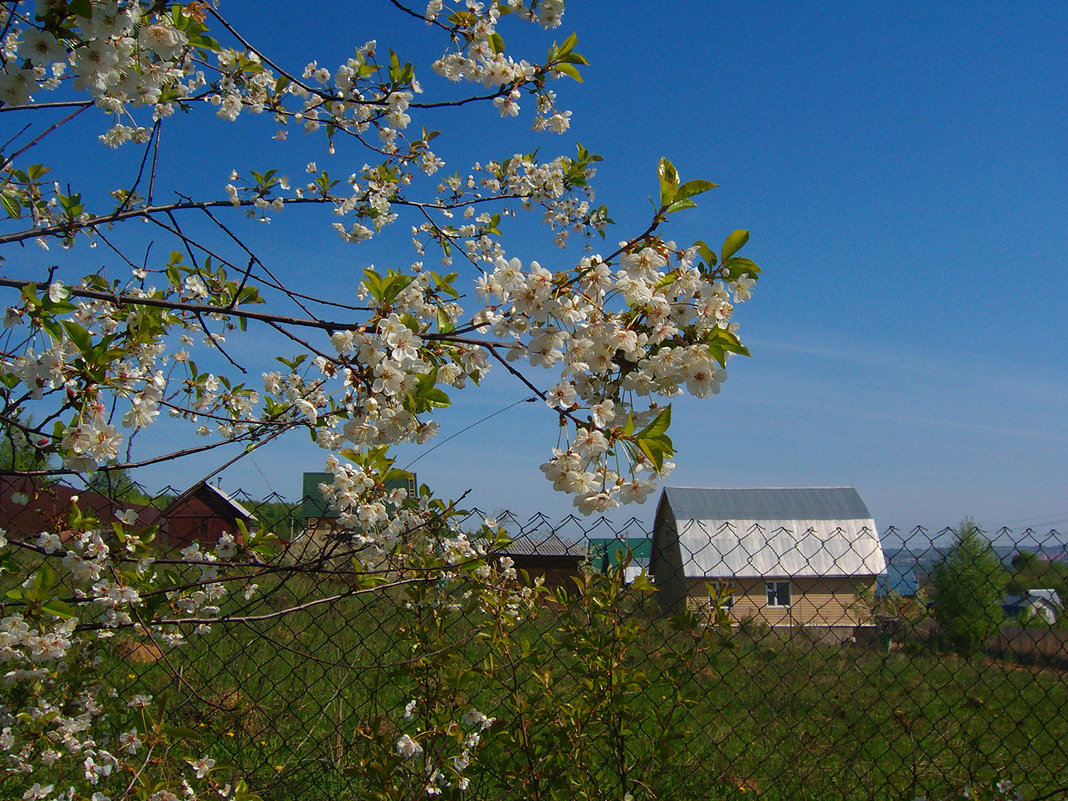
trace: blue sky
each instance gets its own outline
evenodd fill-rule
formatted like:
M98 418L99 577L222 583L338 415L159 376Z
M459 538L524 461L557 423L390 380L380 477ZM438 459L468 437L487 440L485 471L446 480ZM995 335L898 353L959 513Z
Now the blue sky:
M750 302L738 307L737 319L754 358L734 360L722 394L710 401L677 400L672 431L679 452L671 484L691 486L856 486L881 527L945 526L971 514L981 525L1068 529L1068 395L1066 325L1068 246L1068 8L1061 4L625 3L571 3L560 30L526 33L540 57L549 42L577 32L586 83L559 82L563 105L575 110L571 132L561 137L529 135L529 116L498 124L489 113L441 118L441 148L451 169L539 144L543 154L572 151L575 140L605 157L597 178L598 196L618 223L609 243L645 228L658 158L671 157L684 178L705 177L720 184L693 210L675 215L666 233L684 243L701 237L715 244L736 227L753 232L745 252L766 270ZM443 444L414 464L420 479L446 495L471 490L467 500L486 511L570 513L570 500L554 494L537 469L556 440L552 414L540 404L521 404ZM226 3L221 9L258 44L295 70L314 57L331 69L354 46L372 37L412 58L431 90L424 27L397 17L387 4L301 5L301 19L279 24L291 3ZM390 240L365 250L344 250L324 219L312 230L297 215L253 232L284 274L334 294L350 291L363 264L407 264L411 251L392 254ZM341 149L331 160L316 143L296 141L288 153L269 142L249 153L235 143L255 125L242 121L232 142L201 143L199 178L221 187L231 166L259 169L275 157L300 165L310 159L346 175L367 158ZM260 452L223 475L224 487L297 496L301 470L319 470L323 454L301 441ZM464 393L441 418L442 439L525 396L500 374L480 393ZM549 263L569 257L525 225L508 246L513 255ZM652 520L653 502L614 515ZM158 470L149 480L165 484L174 474Z

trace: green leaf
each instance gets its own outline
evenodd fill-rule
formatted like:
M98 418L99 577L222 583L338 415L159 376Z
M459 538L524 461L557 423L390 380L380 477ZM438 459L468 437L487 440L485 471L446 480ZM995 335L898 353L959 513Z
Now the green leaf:
M83 355L92 349L90 334L87 329L75 322L68 320L62 320L61 324L72 342L76 345Z
M725 366L727 353L734 353L745 356L751 356L750 352L735 334L725 329L715 328L706 341L710 355L723 367Z
M726 272L725 277L729 280L733 280L744 274L748 274L755 279L761 271L757 264L750 259L743 257L735 257L725 262L723 266Z
M749 231L740 229L733 232L725 240L720 252L721 260L725 262L736 252L745 245L749 238Z
M58 599L51 599L46 601L42 605L42 610L54 616L67 619L74 616L74 611L70 605Z
M3 207L9 218L18 219L21 217L21 208L18 199L13 195L5 194L1 196Z
M679 178L676 170L670 161L662 157L658 164L658 173L660 188L661 208L665 208L669 206L675 198L679 185Z
M675 451L671 440L666 433L670 425L671 415L671 407L667 406L652 422L638 433L635 439L636 443L642 452L652 463L658 472L662 470L665 459L674 455Z
M716 255L706 243L702 240L697 240L694 244L701 257L705 260L709 267L713 267L717 264L717 259Z
M380 300L385 303L392 303L404 288L406 288L414 279L414 275L394 275L388 279L388 283L385 284ZM417 326L412 330L417 330Z
M695 179L688 181L680 186L675 196L676 200L684 198L688 198L705 192L717 187L718 185L706 180Z
M173 739L181 739L200 744L204 742L202 736L197 732L189 728L178 726L172 726L165 729L166 734Z
M570 77L579 82L584 82L577 68L570 64L564 63L558 63L552 68L557 72Z
M489 41L492 49L495 54L501 54L505 52L505 44L503 39L500 34L495 32L490 36Z
M663 409L657 417L638 434L639 437L654 437L664 435L670 426L671 418L671 406L669 405Z
M572 52L561 56L558 60L563 63L587 65L589 64L588 60L583 56L577 53Z
M437 311L437 324L438 332L442 334L447 334L451 332L456 328L451 318L439 304Z
M451 400L445 392L436 386L437 376L437 368L420 376L414 391L408 394L403 404L405 409L415 414L427 412L434 408L443 408L451 405Z
M696 208L697 204L693 201L687 198L682 198L674 201L665 209L665 213L670 214L683 209L692 208Z
M26 594L26 598L31 601L35 601L39 602L47 599L56 582L56 576L55 572L47 563L43 563L34 575L30 589Z

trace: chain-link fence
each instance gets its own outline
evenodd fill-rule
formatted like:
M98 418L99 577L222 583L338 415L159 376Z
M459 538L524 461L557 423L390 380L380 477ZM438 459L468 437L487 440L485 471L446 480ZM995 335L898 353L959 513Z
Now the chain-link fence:
M679 798L870 799L990 797L1010 786L1028 799L1068 798L1068 621L1061 604L1068 595L1068 543L1057 531L871 529L808 521L803 525L706 525L693 519L612 521L602 518L497 517L513 541L494 550L494 559L553 589L503 637L492 634L494 611L435 602L433 617L386 568L377 588L355 579L376 567L352 558L351 541L332 521L307 518L307 504L229 496L214 488L147 497L131 484L107 501L100 487L80 492L78 501L104 519L133 510L145 524L161 526L160 544L209 543L237 520L281 533L287 547L276 559L233 577L218 621L177 648L147 636L118 637L97 668L122 695L170 695L174 728L268 799L377 798L404 736L419 740L427 698L451 692L483 716L474 729L456 730L457 742L479 731L479 759L467 769L464 791L417 777L411 786L473 799L553 797L553 777L588 782L586 797ZM56 488L27 500L9 485L0 500L9 538L55 529L71 493ZM19 798L28 776L0 776L0 796ZM631 589L604 590L601 575L629 581ZM474 532L485 517L475 509L467 521Z

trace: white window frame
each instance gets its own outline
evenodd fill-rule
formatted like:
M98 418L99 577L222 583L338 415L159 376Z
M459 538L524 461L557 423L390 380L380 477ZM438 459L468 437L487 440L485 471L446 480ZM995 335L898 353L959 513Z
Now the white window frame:
M726 580L712 580L708 582L711 591L716 595L710 594L709 599L710 606L717 596L725 590L729 590L729 593L723 598L724 602L724 609L728 610L732 609L738 597L739 592L738 587L731 582Z
M790 581L768 581L766 584L766 590L767 606L770 608L788 608L792 607L793 594L792 591L792 586ZM786 585L786 590L788 602L784 604L778 603L780 592L780 586Z

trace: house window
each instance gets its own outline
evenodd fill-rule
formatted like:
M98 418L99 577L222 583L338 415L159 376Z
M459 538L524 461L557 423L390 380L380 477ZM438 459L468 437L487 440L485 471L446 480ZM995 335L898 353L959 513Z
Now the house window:
M766 582L767 604L770 607L791 607L791 586L789 581L782 582Z

